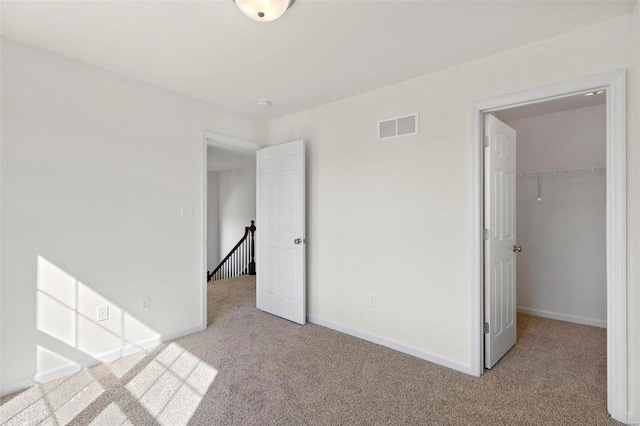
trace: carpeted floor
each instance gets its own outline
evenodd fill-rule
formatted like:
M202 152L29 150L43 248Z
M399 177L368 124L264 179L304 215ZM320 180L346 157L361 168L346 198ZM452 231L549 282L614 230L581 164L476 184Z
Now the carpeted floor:
M598 425L617 424L606 413L606 330L518 314L518 343L495 367L479 379L313 324L300 326L255 309L255 280L251 277L242 277L209 285L209 329L161 346L149 352L130 356L1 400L0 423L15 424L84 424L192 425Z

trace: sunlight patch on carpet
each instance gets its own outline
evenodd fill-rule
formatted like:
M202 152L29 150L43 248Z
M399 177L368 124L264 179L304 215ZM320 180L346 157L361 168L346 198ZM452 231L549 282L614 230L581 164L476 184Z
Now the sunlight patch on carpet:
M0 407L0 423L4 425L47 424L64 425L69 423L104 393L104 389L93 377L88 370L83 370L57 386L49 388L39 385L26 391L12 399Z
M126 388L139 402L161 425L186 425L193 415L198 406L217 375L218 371L178 345L173 342L165 349L126 385Z
M126 415L117 403L111 402L90 424L90 426L111 426L120 425L124 424L128 420Z

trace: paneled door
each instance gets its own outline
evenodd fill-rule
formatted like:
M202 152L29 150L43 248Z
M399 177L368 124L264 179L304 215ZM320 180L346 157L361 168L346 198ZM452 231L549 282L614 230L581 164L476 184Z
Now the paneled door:
M484 122L484 139L485 143L484 170L484 286L485 368L491 368L515 345L517 336L516 293L516 252L521 250L516 244L516 186L516 131L490 114L486 114Z
M257 245L258 249L256 258L257 276L257 307L262 310L300 324L306 323L305 252L305 162L304 141L296 141L262 149L257 152Z

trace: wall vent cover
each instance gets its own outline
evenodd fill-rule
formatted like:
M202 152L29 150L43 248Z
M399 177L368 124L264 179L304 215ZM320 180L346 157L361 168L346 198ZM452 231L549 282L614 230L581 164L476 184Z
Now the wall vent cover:
M378 129L377 127L378 140L384 140L399 137L419 134L419 113L417 113L387 119L378 121Z

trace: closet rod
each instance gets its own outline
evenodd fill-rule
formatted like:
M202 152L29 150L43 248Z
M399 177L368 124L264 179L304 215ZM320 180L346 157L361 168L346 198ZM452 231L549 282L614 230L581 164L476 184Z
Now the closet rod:
M537 178L543 176L577 176L600 175L605 174L606 170L606 167L586 167L588 168L569 169L545 170L529 172L517 173L518 178L528 179Z

